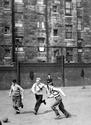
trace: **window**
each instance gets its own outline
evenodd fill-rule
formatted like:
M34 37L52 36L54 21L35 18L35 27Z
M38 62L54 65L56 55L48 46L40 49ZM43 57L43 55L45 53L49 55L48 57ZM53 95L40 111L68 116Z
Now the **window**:
M45 0L37 0L37 4L39 4L43 5L44 1Z
M41 46L41 47L38 48L39 53L40 52L44 52L45 50L45 48Z
M42 33L39 37L38 35L38 42L39 44L43 44L45 39L45 38L42 37Z
M78 30L82 30L82 20L83 19L79 18L77 20L77 28Z
M83 15L83 9L79 9L81 8L77 9L77 17L82 17Z
M23 3L23 0L15 0L16 3Z
M54 40L54 43L57 43L58 41L59 40Z
M43 22L37 22L37 28L44 29L45 29L45 23Z
M69 64L71 60L72 62L73 60L73 48L66 48L66 60Z
M43 21L42 23L41 21L42 29L45 29L45 25Z
M81 6L81 0L77 0L77 7L80 8Z
M53 5L53 12L57 12L57 5Z
M72 25L66 25L65 28L65 38L68 39L72 39Z
M55 50L54 51L54 57L57 57L59 54L59 49Z
M16 40L16 45L22 45L23 39L22 37L17 37Z
M77 39L80 40L81 40L81 32L79 30L77 33Z
M77 2L77 7L80 8L81 6L81 2Z
M8 0L4 0L4 6L5 8L9 8L10 6L10 1Z
M53 36L58 36L58 29L54 29L53 32Z
M82 41L80 40L78 40L77 45L79 49L82 48Z
M10 26L8 25L4 27L4 34L10 34Z
M72 13L72 11L71 0L66 0L65 5L65 14L67 15L71 15Z
M72 23L72 17L65 17L65 23L70 24Z

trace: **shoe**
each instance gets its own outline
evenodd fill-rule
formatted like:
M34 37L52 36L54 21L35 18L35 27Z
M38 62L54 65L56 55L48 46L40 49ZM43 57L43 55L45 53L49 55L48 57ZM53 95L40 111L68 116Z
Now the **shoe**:
M62 116L58 115L57 114L56 119L60 119L61 117Z
M44 99L43 103L46 105L46 101Z
M71 117L71 114L67 114L66 117L67 118Z
M37 111L34 111L34 114L37 115Z
M16 114L20 114L20 110L18 110L20 109L16 110Z
M23 106L25 105L21 104L21 108L25 107Z

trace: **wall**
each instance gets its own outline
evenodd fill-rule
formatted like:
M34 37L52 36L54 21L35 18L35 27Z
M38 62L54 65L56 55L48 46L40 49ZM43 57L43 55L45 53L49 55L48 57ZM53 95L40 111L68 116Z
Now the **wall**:
M16 71L14 67L12 66L7 66L5 67L0 67L0 90L5 89L9 89L11 84L11 81L16 78Z
M21 64L20 75L20 77L21 83L20 83L23 88L30 88L34 82L36 77L41 77L43 83L44 82L46 85L46 81L48 73L51 73L51 75L53 79L54 85L57 86L63 86L62 80L61 65L51 64L52 63L48 64L40 64L42 63L31 64L31 67L30 64L23 64L25 63ZM91 64L83 64L85 65L79 64L81 65L75 64L65 64L64 70L65 82L65 86L76 86L91 85ZM5 89L9 89L11 84L11 81L17 77L15 76L17 76L15 67L11 66L12 67L8 66L10 67L0 67L0 90ZM85 75L85 79L86 80L82 81L81 76L80 77L82 67L84 67ZM35 76L33 81L31 80L29 76L31 71L34 71L34 76Z

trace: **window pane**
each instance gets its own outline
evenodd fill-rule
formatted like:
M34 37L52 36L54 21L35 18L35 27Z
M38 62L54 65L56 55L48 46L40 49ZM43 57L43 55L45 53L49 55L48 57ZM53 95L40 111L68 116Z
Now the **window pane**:
M23 0L15 0L15 2L19 3L23 3Z
M44 1L45 0L38 0L37 3L43 5Z
M71 5L71 0L67 1L65 3L65 13L71 15L71 8L72 10Z
M77 32L77 37L79 41L81 38L81 32Z
M72 32L66 32L66 39L72 39Z
M81 30L82 28L81 24L78 24L77 28L79 29L77 30Z
M58 29L54 29L53 31L53 35L56 36L58 36Z
M66 9L66 14L71 14L71 9Z
M71 2L66 2L66 8L69 8L70 10L71 6Z
M45 29L45 25L43 21L42 24L42 29Z
M57 12L57 6L53 6L53 12Z
M77 7L81 7L81 2L77 2Z
M5 34L9 34L10 32L10 25L9 27L8 25L4 27L4 32Z
M68 32L72 32L72 25L66 25L65 29L67 33Z
M79 24L81 24L82 20L82 18L79 18L77 19Z
M8 0L4 0L4 7L7 8L10 6L10 1Z

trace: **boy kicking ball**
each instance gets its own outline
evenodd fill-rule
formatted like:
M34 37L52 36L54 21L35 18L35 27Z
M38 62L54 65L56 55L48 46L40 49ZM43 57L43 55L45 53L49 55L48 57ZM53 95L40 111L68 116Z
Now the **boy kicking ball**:
M10 89L9 96L12 97L13 107L16 112L16 114L19 114L20 112L20 108L19 110L20 107L23 108L23 102L22 104L23 95L23 91L24 91L22 87L17 84L16 80L15 78L12 82L12 84Z

